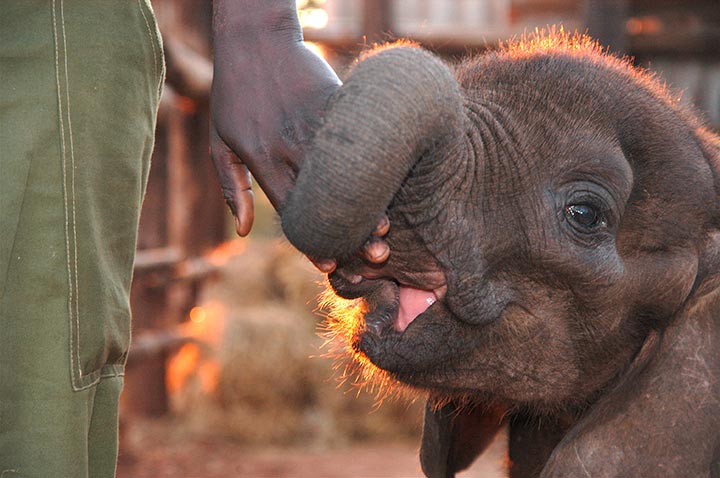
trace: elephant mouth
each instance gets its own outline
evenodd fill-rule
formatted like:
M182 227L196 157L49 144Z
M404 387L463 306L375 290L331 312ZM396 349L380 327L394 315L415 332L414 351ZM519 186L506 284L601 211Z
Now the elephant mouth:
M356 336L361 339L363 334L371 334L377 337L391 336L395 337L402 336L407 329L421 316L437 302L443 300L448 289L443 274L435 273L411 282L407 280L386 277L376 278L365 276L359 281L348 280L341 270L337 276L329 278L333 288L338 295L345 298L361 298L364 304L362 320L355 324L354 331Z
M395 334L403 334L412 323L429 309L439 300L443 299L446 289L445 285L432 289L425 289L389 280L385 287L389 287L394 295L390 314L376 314L369 310L365 317L366 327L371 329L376 335ZM378 308L382 311L383 307L381 304Z
M398 311L393 326L398 332L404 332L411 323L422 313L435 303L440 298L440 294L438 290L425 290L403 285L398 285Z
M463 323L449 310L447 302L448 288L444 272L435 269L421 273L399 273L394 277L378 277L370 279L365 274L359 282L352 274L340 269L329 275L329 287L322 300L322 310L327 314L323 325L323 334L327 340L328 356L336 358L338 367L342 371L342 378L380 394L408 391L412 394L422 389L433 389L437 384L432 379L433 373L444 366L458 349L447 344L465 330Z

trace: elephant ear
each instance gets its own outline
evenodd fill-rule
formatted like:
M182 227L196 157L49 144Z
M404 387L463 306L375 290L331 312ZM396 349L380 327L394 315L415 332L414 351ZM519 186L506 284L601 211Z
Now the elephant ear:
M694 300L709 300L709 292L720 288L720 136L702 128L696 132L702 152L709 165L713 181L715 196L715 204L706 204L705 207L710 215L708 234L699 262L698 278L694 287Z
M720 229L720 136L706 129L700 129L697 133L700 147L709 165L713 179L715 194L715 204L708 208L713 216L713 225L716 229Z
M451 402L439 408L429 400L426 405L420 457L422 469L428 478L453 478L455 473L468 468L479 455L487 448L503 425L504 410L480 406L470 408Z

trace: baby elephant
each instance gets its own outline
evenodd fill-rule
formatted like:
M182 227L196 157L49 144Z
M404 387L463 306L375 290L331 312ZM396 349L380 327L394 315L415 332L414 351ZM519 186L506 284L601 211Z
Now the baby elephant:
M347 300L330 322L364 379L385 386L429 394L420 458L427 477L446 478L469 466L507 422L511 477L553 477L720 478L720 141L652 77L611 56L585 37L554 34L537 36L449 67L423 49L405 45L380 49L362 59L330 103L293 190L281 212L283 228L292 244L309 256L338 258L339 268L328 277L335 294ZM390 258L380 266L370 265L355 254L384 213L390 217Z

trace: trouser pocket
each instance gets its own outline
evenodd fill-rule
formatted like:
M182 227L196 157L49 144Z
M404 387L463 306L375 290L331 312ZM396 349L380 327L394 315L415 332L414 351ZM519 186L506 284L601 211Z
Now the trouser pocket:
M67 262L68 312L70 332L70 356L73 389L79 390L94 385L102 376L121 375L129 347L130 329L129 294L140 210L145 188L163 72L161 44L151 11L146 2L87 2L80 0L54 0L53 5L53 26L57 91L58 129L60 142L63 195L63 216Z

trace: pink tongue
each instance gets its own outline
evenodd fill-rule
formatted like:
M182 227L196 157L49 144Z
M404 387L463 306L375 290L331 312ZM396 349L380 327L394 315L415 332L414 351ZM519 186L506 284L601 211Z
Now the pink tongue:
M395 329L401 332L405 330L412 321L436 301L436 296L432 291L422 290L404 286L400 286L399 291L399 307L398 316L394 326Z

